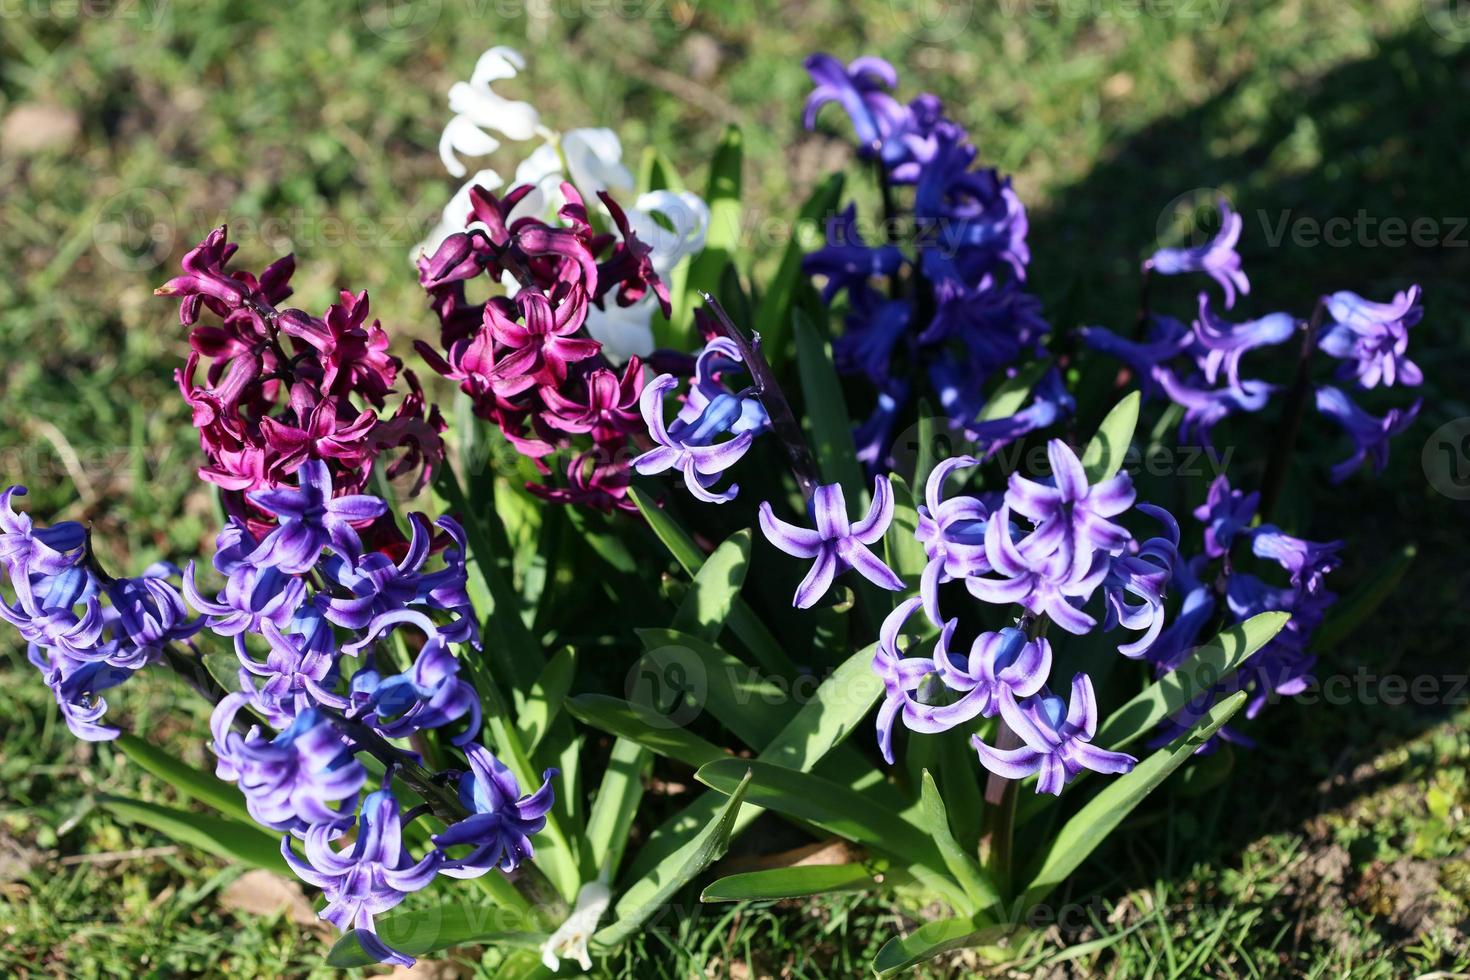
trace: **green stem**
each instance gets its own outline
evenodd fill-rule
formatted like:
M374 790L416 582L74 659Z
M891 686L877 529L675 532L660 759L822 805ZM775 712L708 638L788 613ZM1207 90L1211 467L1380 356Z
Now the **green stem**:
M1303 328L1296 373L1276 429L1276 438L1262 483L1262 493L1259 513L1262 521L1268 521L1283 489L1311 389L1310 369L1318 332L1326 309L1325 299L1320 298L1311 318Z

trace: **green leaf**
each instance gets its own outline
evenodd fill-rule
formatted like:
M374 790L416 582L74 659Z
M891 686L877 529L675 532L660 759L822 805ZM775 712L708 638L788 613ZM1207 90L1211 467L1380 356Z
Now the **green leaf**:
M523 748L527 756L532 755L546 734L566 699L576 672L576 653L571 647L563 647L545 666L517 716L516 726L523 734Z
M795 336L806 424L824 482L841 484L849 505L855 505L863 498L864 478L854 447L852 428L841 386L834 367L830 348L801 311L794 311Z
M763 669L775 675L789 677L796 674L795 668L783 648L763 622L738 595L732 602L728 625L737 638L743 643ZM660 539L687 574L694 576L701 570L706 558L691 536L647 495L635 487L630 490L630 495L655 534Z
M644 146L640 159L638 178L639 193L646 193L650 191L665 190L680 191L684 189L684 184L677 170L657 146Z
M523 930L524 915L499 908L475 905L462 901L445 901L428 908L378 917L375 925L379 938L395 950L417 957L462 945L496 945L536 949L549 937L545 934ZM327 955L327 965L342 969L375 965L377 960L364 951L359 941L360 930L351 930L340 937Z
M1240 691L1219 702L1184 736L1140 762L1131 772L1114 779L1067 822L1053 840L1025 894L1025 904L1029 907L1041 901L1070 875L1148 794L1181 765L1240 709L1248 698L1247 692Z
M1089 483L1096 484L1116 474L1125 461L1138 420L1141 397L1138 391L1133 391L1120 401L1106 416L1095 435L1084 451L1081 461Z
M696 768L707 763L728 756L723 750L677 724L667 714L661 714L649 707L600 694L582 694L567 700L567 710L581 721L607 733L636 742L658 754L672 758Z
M917 438L918 442L915 448L915 467L911 491L916 494L925 494L928 477L936 464L936 453L937 449L935 419L931 405L926 399L920 399L918 407ZM913 499L918 503L919 497Z
M1200 647L1176 669L1162 677L1114 712L1101 724L1093 741L1098 745L1115 750L1120 749L1151 730L1160 722L1231 675L1243 662L1273 639L1289 621L1289 614L1282 612L1267 612L1225 629L1213 639Z
M752 326L762 333L762 351L777 371L787 361L789 341L787 330L794 311L793 298L801 276L802 260L807 252L820 246L823 240L826 219L836 210L844 182L844 174L838 172L830 175L816 188L800 210L791 239L787 244L779 266L760 301Z
M890 976L951 951L992 943L1010 931L1007 927L982 924L967 917L928 922L906 936L893 938L883 945L874 960L873 969L878 976Z
M742 529L731 536L712 553L699 570L673 621L674 629L713 643L718 639L743 585L749 564L752 536L749 529Z
M890 567L911 585L915 585L928 561L923 546L915 536L918 522L917 501L906 481L896 474L891 474L890 479L894 497L894 508L892 521L885 537L885 547ZM903 594L896 592L894 602L898 601Z
M741 209L743 141L739 128L731 124L726 130L711 162L709 181L705 197L710 213L704 249L692 262L681 300L675 314L675 326L678 336L687 336L693 317L694 302L703 291L716 296L726 266L736 259L741 233Z
M994 883L974 859L961 846L953 835L945 805L932 775L926 768L922 774L921 805L926 827L950 873L960 885L973 904L967 911L971 913L984 910L1001 901L1001 897Z
M1379 566L1374 574L1333 606L1313 637L1312 648L1317 651L1329 652L1354 632L1396 589L1417 555L1417 544L1407 544L1393 558Z
M981 410L976 420L980 422L1010 417L1023 408L1032 389L1051 366L1051 361L1041 360L1028 364L1015 375L1000 384Z
M876 871L871 865L858 863L831 865L809 865L775 868L726 876L711 883L701 892L700 901L707 902L788 899L836 892L873 890L893 886L896 875Z
M732 791L713 819L693 838L658 864L653 870L625 890L614 907L615 920L594 935L593 940L603 948L615 947L636 931L678 891L725 853L749 782L748 775Z
M649 751L632 739L620 737L614 742L608 763L587 821L587 837L592 865L601 873L605 872L609 880L614 878L644 791L642 779L649 767L652 757Z
M195 813L153 803L107 795L100 798L101 805L122 819L149 827L180 843L206 851L214 855L289 876L291 872L280 853L280 839L259 829L251 824L224 817Z
M121 733L113 743L147 772L192 798L247 826L252 824L243 796L236 787L219 779L210 773L194 768L159 748L129 733Z
M722 649L692 636L672 630L642 629L636 631L647 651L642 660L655 671L650 675L656 683L686 690L738 737L757 750L766 744L782 729L788 712L783 706L790 698L786 691Z

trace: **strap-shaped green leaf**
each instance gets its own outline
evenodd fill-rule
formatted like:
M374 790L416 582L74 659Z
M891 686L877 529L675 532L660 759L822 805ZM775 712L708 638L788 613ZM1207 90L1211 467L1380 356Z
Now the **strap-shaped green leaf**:
M576 670L576 653L571 647L563 647L548 662L530 691L516 719L517 726L523 734L524 751L529 756L533 755L560 711L570 690Z
M644 922L677 892L726 852L736 819L749 784L748 776L738 783L710 822L689 841L662 861L649 873L628 887L622 894L613 909L614 921L594 935L593 941L603 949L616 946L641 927Z
M744 600L737 596L732 602L728 623L731 630L755 658L762 668L773 674L788 677L795 675L796 669L775 637ZM637 487L630 489L630 495L655 534L687 574L694 576L701 570L706 558L692 537L669 515Z
M627 701L600 694L584 694L568 699L567 711L588 725L613 735L633 741L656 753L696 767L727 756L723 750L672 721L669 717L644 706L636 705Z
M634 740L620 737L613 744L608 763L587 821L587 842L592 866L610 878L614 878L628 839L628 834L644 792L642 777L649 767L653 755Z
M917 508L918 500L905 480L893 473L890 477L894 498L894 509L892 521L885 537L886 553L890 567L912 586L916 585L928 560L923 546L915 536L918 520ZM894 599L896 604L902 597L902 593L896 593Z
M962 910L971 914L982 911L999 902L1001 897L994 883L975 860L961 846L953 835L946 808L937 786L928 769L922 772L921 787L921 805L926 827L950 873L960 885L971 902L971 907Z
M725 267L735 260L738 251L742 213L741 203L743 154L743 139L739 127L731 125L726 129L712 159L705 198L710 214L704 249L692 262L681 298L675 313L676 336L687 337L692 321L694 304L701 292L717 293ZM688 344L680 344L680 350Z
M897 871L879 870L872 865L859 863L828 865L807 865L767 869L731 875L719 879L706 886L699 899L706 902L785 899L847 891L864 891L891 887L908 877Z
M819 184L801 208L777 270L758 304L753 326L762 335L762 350L770 363L778 370L787 361L789 344L788 327L794 311L793 298L802 275L802 261L806 253L819 247L824 242L825 221L836 209L844 182L844 174L837 172L830 175Z
M1043 360L1030 363L999 385L978 414L976 421L991 421L1012 416L1021 410L1035 385L1052 365L1050 361Z
M153 803L112 796L102 796L99 801L101 805L122 819L149 827L182 844L195 847L221 857L289 876L291 872L280 853L280 839L249 823L214 815L201 814Z
M537 948L548 938L546 934L528 931L522 914L495 907L480 906L460 901L447 901L427 908L393 914L377 919L375 926L379 938L392 948L416 957L467 944ZM351 930L340 937L328 953L327 964L337 968L365 967L378 963L376 959L363 950L358 938L360 930Z
M807 427L824 483L840 483L850 507L857 506L864 495L864 477L854 449L852 427L841 386L834 367L830 348L799 309L793 312L798 363Z
M655 676L673 683L676 679L704 702L700 707L708 710L738 737L756 750L767 744L784 726L789 711L782 705L789 701L788 692L721 648L690 635L673 630L643 629L636 631L647 651L641 662L653 669ZM672 679L667 676L676 671L679 677Z
M749 529L741 529L724 542L703 562L673 621L673 629L713 642L717 641L743 585L749 564L752 537Z
M1089 482L1096 484L1116 474L1125 461L1138 420L1141 395L1135 390L1122 399L1107 415L1084 451L1081 462Z
M212 774L195 768L151 744L129 733L121 733L113 743L146 771L194 799L211 807L226 816L247 825L252 823L243 796L236 787L219 779Z
M985 924L983 919L955 918L927 923L907 935L889 940L879 951L872 964L875 972L879 977L890 976L951 951L996 943L1001 938L1014 931L1014 927Z
M1029 907L1042 900L1083 862L1141 801L1181 765L1243 706L1249 695L1242 690L1220 701L1184 736L1140 762L1132 771L1113 780L1066 823L1052 841L1025 893L1025 904Z

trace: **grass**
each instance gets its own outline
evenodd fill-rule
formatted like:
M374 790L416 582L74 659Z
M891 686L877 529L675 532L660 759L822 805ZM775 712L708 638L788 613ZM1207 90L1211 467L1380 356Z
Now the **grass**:
M110 9L27 4L0 19L0 269L0 477L30 484L37 513L93 520L109 561L130 567L200 552L215 514L193 473L198 450L170 377L186 346L169 304L150 296L186 246L225 219L251 266L293 248L299 257L298 302L320 308L338 287L368 288L400 351L429 326L405 257L454 188L434 154L446 90L490 43L513 43L528 54L536 103L555 126L615 124L631 153L655 143L695 179L726 121L745 128L748 235L758 277L779 255L780 230L817 179L846 158L837 136L800 131L801 57L811 49L885 54L900 66L908 89L938 92L1031 205L1034 283L1054 324L1126 323L1133 306L1133 262L1154 244L1167 202L1191 188L1224 188L1247 213L1245 257L1260 304L1305 305L1319 292L1348 286L1373 295L1419 280L1430 298L1415 344L1428 375L1425 411L1382 480L1356 479L1336 496L1304 483L1291 487L1285 505L1303 534L1354 539L1342 581L1349 586L1411 537L1423 552L1394 601L1328 656L1327 671L1415 677L1464 673L1466 523L1463 507L1426 487L1418 449L1442 421L1467 416L1467 234L1455 231L1470 173L1458 143L1470 120L1470 57L1418 0L1144 4L918 4L906 0L500 4L435 0L407 24L381 4L143 3ZM1470 783L1464 702L1442 696L1412 707L1356 696L1339 705L1279 705L1250 730L1262 748L1236 754L1220 785L1172 788L1090 868L1026 969L1040 976L1399 976L1466 969ZM0 642L0 971L73 976L198 973L245 976L310 974L322 948L314 934L287 921L234 912L221 899L236 873L193 854L151 851L166 842L94 810L99 792L171 796L108 747L76 743L58 722L39 681L7 635ZM881 925L922 911L833 899L818 903L712 908L648 934L606 966L614 976L859 976ZM128 687L116 706L202 765L200 711L169 686ZM1358 231L1344 248L1307 242L1301 230L1362 211L1372 218L1435 221L1431 244L1395 246ZM37 109L51 122L49 140L16 120ZM1336 443L1304 448L1335 459Z

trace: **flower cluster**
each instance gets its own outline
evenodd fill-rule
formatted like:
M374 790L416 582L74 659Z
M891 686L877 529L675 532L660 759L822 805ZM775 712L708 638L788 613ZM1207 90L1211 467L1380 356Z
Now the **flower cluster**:
M946 116L937 97L922 93L905 106L890 95L898 80L891 64L868 56L845 65L825 53L808 57L805 65L816 86L806 103L805 124L810 129L825 104L838 103L853 123L860 156L871 161L879 174L888 211L881 243L865 238L853 205L828 222L826 245L804 259L805 271L824 277L823 298L830 303L843 292L847 299L845 331L833 344L838 371L866 377L878 391L875 411L858 427L859 455L874 472L886 463L898 417L918 395L916 380L926 377L951 427L988 450L1029 431L1027 418L1004 428L977 429L973 426L985 401L985 386L1025 355L1037 353L1048 329L1037 299L1022 288L1029 260L1026 211L1008 181L992 169L974 169L977 152L964 129ZM911 188L912 236L905 243L893 205L896 188ZM1051 413L1067 408L1053 401Z
M238 246L228 242L226 229L220 226L183 257L183 273L159 287L157 294L180 297L180 321L191 329L189 358L176 377L208 461L199 476L222 489L230 515L259 530L266 523L263 513L248 504L248 493L285 485L306 460L326 463L342 493L356 493L368 485L375 463L385 459L388 478L415 473L415 490L427 482L443 457L443 421L435 407L427 404L416 377L388 352L389 339L377 320L370 322L367 293L346 293L319 318L300 310L278 307L289 295L294 259L287 255L258 275L226 268ZM384 409L400 374L407 391L391 414Z
M643 384L641 360L632 357L618 376L601 353L603 346L586 334L587 311L594 305L632 304L651 294L668 311L668 292L653 267L649 247L639 240L613 198L601 194L620 234L598 234L576 189L568 182L561 189L568 201L558 211L559 223L551 224L534 217L514 217L518 206L535 188L524 184L500 199L481 187L471 189L467 230L450 235L432 256L420 259L420 279L440 320L442 352L421 341L416 349L435 371L459 384L480 417L493 421L515 449L535 462L539 473L551 473L546 457L573 448L575 436L590 437L591 447L579 447L567 468L568 486L533 484L530 489L548 499L609 509L633 507L627 497L629 436L642 430L635 406ZM483 275L505 284L505 293L475 304L466 297L466 283Z
M885 685L885 700L878 719L879 744L887 761L893 762L892 735L896 721L918 734L942 732L975 720L999 716L1016 743L991 746L976 736L971 739L983 767L1008 780L1038 774L1037 792L1056 793L1083 769L1116 774L1132 770L1134 758L1090 744L1096 730L1096 702L1090 679L1084 672L1073 677L1067 702L1047 688L1054 655L1042 628L1049 621L1072 635L1121 627L1141 634L1118 648L1127 657L1146 656L1164 634L1164 594L1177 562L1178 526L1166 511L1136 501L1131 479L1125 472L1091 484L1076 454L1061 440L1052 439L1047 448L1052 475L1043 482L1013 474L1004 493L992 498L945 494L946 483L960 471L978 465L973 457L954 457L940 463L928 477L916 535L928 558L917 594L900 603L884 622L873 667ZM941 585L962 581L969 593L985 603L1022 609L1021 626L981 632L966 651L956 641L961 619L942 615ZM901 638L905 624L918 611L939 634L930 657L910 655ZM1140 541L1117 521L1133 508L1164 525L1165 535ZM1100 609L1088 611L1096 596Z
M1274 525L1256 522L1260 495L1232 488L1224 475L1213 481L1206 500L1193 514L1203 527L1203 552L1175 564L1170 587L1181 597L1179 613L1144 655L1161 675L1176 669L1207 635L1207 628L1241 622L1261 612L1280 611L1291 614L1288 624L1229 678L1205 692L1165 725L1158 739L1163 742L1193 725L1217 698L1243 689L1251 694L1244 714L1252 719L1272 700L1299 694L1307 688L1316 659L1311 650L1311 640L1337 596L1325 587L1325 577L1339 565L1342 542L1313 542L1289 535ZM1248 555L1261 565L1285 574L1287 584L1275 585L1242 567ZM1211 751L1223 740L1251 745L1247 738L1226 727L1198 751Z
M1184 410L1179 432L1180 441L1210 448L1212 429L1232 414L1261 412L1278 388L1264 380L1241 378L1241 360L1247 352L1274 348L1303 337L1298 385L1311 383L1311 354L1315 350L1338 362L1335 378L1363 391L1379 387L1418 386L1423 373L1407 356L1408 330L1422 319L1421 290L1415 285L1387 303L1375 303L1347 290L1322 297L1311 320L1304 322L1286 312L1276 312L1254 320L1230 322L1211 309L1208 295L1198 294L1198 315L1188 327L1168 315L1148 315L1146 337L1131 340L1099 326L1082 329L1083 342L1126 363L1146 395L1161 395ZM1320 414L1336 423L1351 438L1353 453L1331 469L1334 482L1345 480L1368 458L1380 473L1387 462L1389 438L1403 431L1416 418L1422 402L1391 409L1382 417L1371 415L1338 387L1323 383L1315 388L1315 404ZM1142 264L1145 283L1151 274L1205 273L1221 286L1226 309L1232 308L1238 296L1249 294L1249 282L1236 249L1243 223L1224 198L1220 199L1221 229L1211 240L1194 248L1162 248Z
M499 137L520 143L537 137L543 142L516 166L511 184L531 187L509 216L508 224L523 216L552 221L568 200L561 187L569 182L585 201L596 201L604 191L628 200L634 190L633 176L622 160L623 148L615 131L605 128L582 128L559 132L547 128L535 107L524 101L507 99L493 90L493 83L513 79L527 66L523 57L511 47L495 46L482 54L469 80L456 82L447 93L452 118L443 131L439 154L449 174L464 179L467 171L458 156L484 157L501 148ZM702 198L690 192L659 189L639 194L625 211L629 227L650 250L654 269L665 280L680 262L703 251L710 211ZM590 304L586 312L586 333L603 345L602 353L612 365L621 365L633 356L647 358L654 350L652 320L661 313L656 295L648 294L630 303ZM464 229L474 187L496 192L506 183L498 171L485 167L469 177L445 207L439 222L415 254L434 254L447 237Z
M69 729L79 738L90 741L113 740L120 731L102 722L108 706L101 693L126 681L136 671L161 659L170 643L186 643L204 626L201 620L191 619L175 585L178 569L157 563L136 578L112 578L101 571L89 553L87 532L79 522L63 522L48 528L37 528L29 515L14 511L14 499L27 493L23 486L11 486L0 493L0 570L14 595L13 604L0 594L0 617L13 626L27 645L29 661L41 672Z

